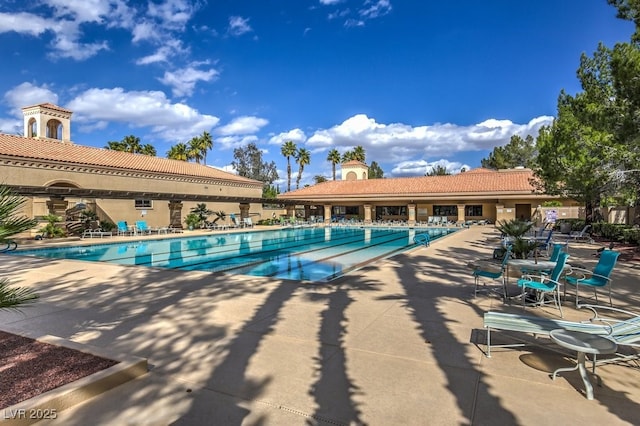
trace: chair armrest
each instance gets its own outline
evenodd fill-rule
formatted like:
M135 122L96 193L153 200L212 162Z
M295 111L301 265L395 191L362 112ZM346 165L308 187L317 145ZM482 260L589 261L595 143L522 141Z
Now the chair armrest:
M640 314L618 308L607 306L600 305L584 304L580 304L577 308L586 308L590 310L594 313L594 317L591 320L595 319L600 317L597 310L605 310L612 311L628 315L631 317L640 317ZM619 320L613 320L616 321L621 321Z

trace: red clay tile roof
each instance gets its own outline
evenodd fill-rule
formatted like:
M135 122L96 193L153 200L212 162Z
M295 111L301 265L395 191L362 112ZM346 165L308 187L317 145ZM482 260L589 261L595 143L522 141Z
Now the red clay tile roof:
M347 166L363 166L368 167L366 164L358 160L351 160L344 163L342 163L342 167Z
M454 175L375 179L344 181L328 181L279 195L278 198L289 199L312 199L316 197L331 196L341 196L345 197L356 196L367 196L371 197L392 195L407 196L418 194L422 196L432 194L436 195L451 194L533 194L534 187L529 183L529 179L533 177L533 172L529 169L514 169L497 171L479 168Z
M72 111L50 103L41 103L43 104L38 104L25 107L22 108L22 110L28 109L36 107L42 107L59 111L71 114L73 112Z
M79 145L47 139L26 138L21 136L4 134L0 134L0 156L6 156L45 161L52 161L70 164L85 165L100 167L184 176L197 177L261 185L261 182L243 177L204 165L163 158Z

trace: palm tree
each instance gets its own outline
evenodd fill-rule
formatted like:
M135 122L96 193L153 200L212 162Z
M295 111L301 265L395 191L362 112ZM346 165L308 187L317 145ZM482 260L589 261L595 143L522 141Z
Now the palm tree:
M213 139L210 133L203 131L202 135L200 137L200 144L203 151L202 151L204 162L205 166L206 164L206 159L207 151L212 149L213 147Z
M38 222L25 216L18 216L18 213L26 201L26 199L14 193L7 187L0 185L0 243L9 247L12 243L9 237L33 228ZM31 289L18 287L10 288L10 281L3 277L0 281L0 309L16 309L21 306L34 301L39 297L30 290Z
M125 136L122 141L109 141L105 147L107 149L125 152L134 153L140 153L145 155L156 156L156 149L150 144L142 145L139 138L133 135Z
M335 182L336 178L336 165L341 162L341 156L338 150L334 148L329 151L327 158L327 161L330 161L332 164L332 169L333 179Z
M354 152L350 150L348 150L343 153L341 161L342 163L346 163L347 162L355 159L354 154Z
M184 143L178 143L171 147L167 153L167 158L177 160L184 161L188 161L188 146Z
M195 160L197 164L200 164L200 160L204 158L203 150L204 152L205 150L203 147L203 141L201 137L197 136L191 139L188 144L188 157Z
M281 150L282 155L286 157L287 161L287 192L291 191L291 172L290 157L296 155L297 151L297 147L293 141L289 140L282 145Z
M131 153L138 153L141 151L142 147L141 143L139 138L133 135L130 135L123 138L122 142L127 151Z
M365 163L366 156L364 148L361 146L356 146L353 150L353 159L354 159L363 163Z
M195 208L191 208L190 212L198 216L200 226L202 227L204 223L210 215L214 214L214 212L207 208L206 204L204 203L198 203Z
M315 175L313 178L316 184L322 183L327 181L327 179L325 176L319 175Z
M156 156L157 154L155 147L154 147L150 144L146 144L142 146L139 152L141 154L147 155L150 156Z
M310 164L310 152L304 148L300 148L296 155L296 161L299 166L299 171L298 176L296 182L296 189L299 189L299 184L303 174L304 166Z

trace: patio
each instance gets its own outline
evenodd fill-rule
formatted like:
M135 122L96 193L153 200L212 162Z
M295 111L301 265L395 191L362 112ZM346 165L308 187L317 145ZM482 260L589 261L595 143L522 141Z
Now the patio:
M0 329L36 336L46 334L149 359L150 373L64 411L51 424L79 425L168 424L184 425L213 424L328 425L519 424L640 424L640 369L617 364L598 367L604 386L594 386L595 400L587 401L579 374L570 372L552 381L548 375L556 368L570 365L575 354L566 358L544 346L492 350L492 358L484 357L483 313L488 310L522 313L520 305L506 306L499 299L481 295L473 299L473 278L466 263L480 257L491 257L492 247L483 242L495 232L493 226L475 226L402 255L373 264L329 284L318 285L198 272L184 272L71 261L53 261L2 256L4 271L16 285L34 287L41 299L21 313L0 310ZM640 294L636 291L640 273L639 263L620 262L614 271L614 306L640 311ZM590 266L596 263L595 245L571 245L571 260ZM563 305L566 320L588 319L589 312L577 311L569 301ZM551 308L528 308L525 314L557 317L557 310Z

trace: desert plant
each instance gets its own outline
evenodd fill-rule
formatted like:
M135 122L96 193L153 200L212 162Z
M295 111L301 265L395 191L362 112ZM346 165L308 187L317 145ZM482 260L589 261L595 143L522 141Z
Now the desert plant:
M226 218L226 213L223 211L213 211L212 214L216 215L216 217L213 221L214 225L218 220L225 220Z
M9 247L12 242L10 237L33 228L37 224L36 220L18 214L18 211L26 201L26 199L12 192L9 188L0 185L0 243L5 244ZM39 297L29 289L22 287L10 287L10 281L3 277L0 281L0 309L16 309L25 304L32 302Z
M515 258L526 258L530 252L536 248L538 242L525 239L525 235L530 232L533 224L529 222L525 222L517 219L513 219L508 221L498 221L496 227L505 237L509 237L510 244L512 245L512 252Z
M65 236L65 232L64 229L57 225L62 220L58 215L50 214L42 217L48 222L44 227L43 226L40 230L44 237L50 238L59 237Z
M193 225L194 227L198 225L202 227L209 216L213 214L214 212L208 209L205 203L200 203L190 210L191 214L195 214L199 217L198 223L197 223Z
M189 213L185 218L185 222L187 226L188 229L192 230L201 223L201 220L199 215L195 213Z

